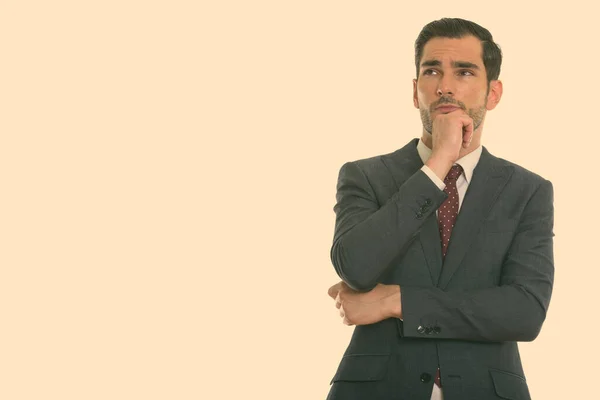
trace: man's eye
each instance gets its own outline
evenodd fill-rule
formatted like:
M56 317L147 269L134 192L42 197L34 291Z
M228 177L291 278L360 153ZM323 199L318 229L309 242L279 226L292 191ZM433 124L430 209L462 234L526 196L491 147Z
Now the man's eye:
M462 75L468 76L472 76L474 75L471 71L465 70L463 70L459 72ZM469 75L464 75L467 74Z
M428 69L424 71L423 74L426 75L430 75L434 73L436 73L438 72L432 69Z

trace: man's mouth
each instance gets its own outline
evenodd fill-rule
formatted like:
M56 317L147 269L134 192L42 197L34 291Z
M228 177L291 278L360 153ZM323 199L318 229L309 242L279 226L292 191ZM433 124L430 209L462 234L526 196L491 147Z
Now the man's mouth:
M438 111L445 112L450 112L459 109L460 107L453 105L443 105L436 107L437 112Z

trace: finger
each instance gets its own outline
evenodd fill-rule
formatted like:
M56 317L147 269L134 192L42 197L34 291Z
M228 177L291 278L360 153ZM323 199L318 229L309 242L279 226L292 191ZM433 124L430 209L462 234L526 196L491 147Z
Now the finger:
M339 282L329 288L328 293L329 296L335 299L341 288L341 286Z
M341 307L341 302L337 301L336 302L336 308L340 309Z
M335 289L335 285L328 289L328 293L329 297L333 298L334 300L337 295L337 291Z

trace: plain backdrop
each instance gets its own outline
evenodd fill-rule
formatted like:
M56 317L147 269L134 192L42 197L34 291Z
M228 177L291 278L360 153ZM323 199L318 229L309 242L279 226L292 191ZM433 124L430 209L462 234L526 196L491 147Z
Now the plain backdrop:
M517 163L552 181L555 189L555 286L549 314L537 340L519 345L533 399L587 398L599 355L596 331L598 282L596 184L599 153L597 15L588 1L479 3L374 1L58 1L2 1L0 12L0 399L324 399L353 328L344 326L326 289L338 280L329 258L335 218L335 189L339 168L346 161L392 152L421 134L421 120L412 103L415 39L424 24L444 16L471 19L489 29L503 50L504 97L498 107L487 115L482 141L491 153Z

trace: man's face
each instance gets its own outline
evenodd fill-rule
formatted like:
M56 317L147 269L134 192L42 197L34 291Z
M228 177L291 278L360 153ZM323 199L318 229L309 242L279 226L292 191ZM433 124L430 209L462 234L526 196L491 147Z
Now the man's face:
M482 58L482 48L481 41L473 36L467 36L459 39L438 37L430 40L425 44L420 62L419 77L413 81L413 99L415 107L419 108L424 129L430 134L432 133L432 121L438 114L451 112L451 109L435 109L440 105L445 104L458 106L472 118L475 131L484 120L486 109L493 109L498 101L490 101L488 94L488 87L486 73Z

